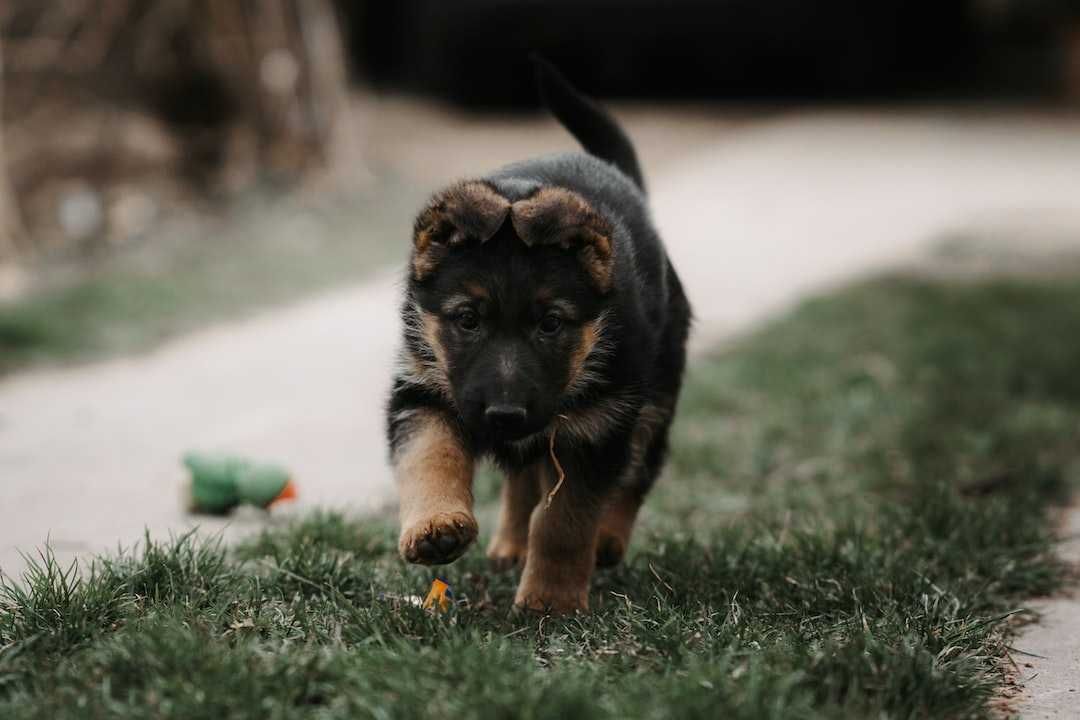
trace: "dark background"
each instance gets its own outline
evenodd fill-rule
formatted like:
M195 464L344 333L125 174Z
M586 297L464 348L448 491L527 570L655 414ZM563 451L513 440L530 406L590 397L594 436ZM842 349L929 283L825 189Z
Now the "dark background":
M529 50L542 53L595 94L612 97L747 99L835 99L958 96L1053 98L1065 93L1069 39L1077 18L1075 4L1060 0L842 0L738 0L665 2L656 0L466 0L450 3L439 0L406 0L399 2L345 2L338 4L346 25L354 71L382 88L403 87L471 105L535 105L525 60Z

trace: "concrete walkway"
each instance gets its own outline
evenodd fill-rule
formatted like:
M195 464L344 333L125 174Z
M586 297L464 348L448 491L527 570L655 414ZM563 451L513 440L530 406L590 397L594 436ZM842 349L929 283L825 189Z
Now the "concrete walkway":
M31 550L48 539L61 557L132 544L147 526L158 536L193 525L178 503L178 455L187 448L220 448L288 463L299 480L303 507L370 508L391 501L394 492L385 459L381 412L397 338L397 280L390 274L363 286L336 292L245 322L214 328L179 339L150 354L71 369L28 372L0 382L0 568L11 575L22 569L18 549ZM700 319L693 345L698 351L782 309L806 294L918 256L929 244L973 225L1066 212L1080 203L1080 124L1034 117L988 116L923 113L914 115L840 114L791 115L732 131L701 152L650 176L655 215ZM229 526L229 533L257 527L257 521L240 519Z
M1023 717L1029 720L1068 720L1080 717L1080 596L1075 588L1066 595L1035 601L1029 607L1040 615L1039 621L1026 627L1013 644L1016 651L1012 656L1018 671L1017 682L1021 690L1017 707ZM1066 514L1061 532L1063 540L1058 553L1074 568L1080 568L1080 509L1073 508Z

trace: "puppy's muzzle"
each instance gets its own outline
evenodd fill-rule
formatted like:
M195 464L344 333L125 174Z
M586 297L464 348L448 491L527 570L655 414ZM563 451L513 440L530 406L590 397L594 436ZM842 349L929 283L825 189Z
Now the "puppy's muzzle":
M525 406L513 404L493 404L486 408L484 414L485 421L489 427L496 435L504 437L513 437L520 436L526 428L528 414Z

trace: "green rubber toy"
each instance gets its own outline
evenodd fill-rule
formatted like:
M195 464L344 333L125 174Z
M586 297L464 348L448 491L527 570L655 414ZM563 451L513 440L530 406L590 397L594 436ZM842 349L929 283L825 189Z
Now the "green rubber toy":
M296 498L296 490L288 472L280 466L272 464L258 464L235 456L189 452L181 460L190 472L190 481L185 495L190 512L213 514L226 514L239 505L246 504L266 509L278 501Z

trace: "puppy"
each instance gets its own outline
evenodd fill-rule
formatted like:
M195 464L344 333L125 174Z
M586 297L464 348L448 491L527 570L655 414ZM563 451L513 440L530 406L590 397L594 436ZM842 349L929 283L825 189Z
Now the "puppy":
M455 561L475 539L478 529L473 513L472 481L476 459L490 456L505 473L499 525L486 552L497 568L522 567L515 603L526 608L565 613L586 609L593 567L617 564L625 554L639 507L661 469L683 373L691 307L648 214L641 173L632 144L612 118L577 91L549 64L536 60L537 80L545 104L587 151L528 160L452 186L437 194L416 219L403 308L404 345L388 408L390 454L400 492L400 553L408 563L441 564Z

